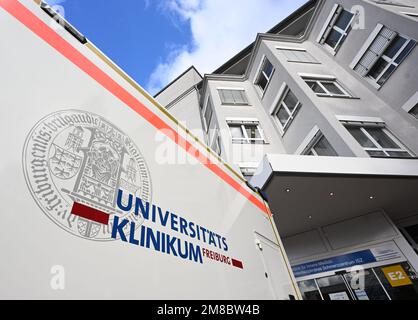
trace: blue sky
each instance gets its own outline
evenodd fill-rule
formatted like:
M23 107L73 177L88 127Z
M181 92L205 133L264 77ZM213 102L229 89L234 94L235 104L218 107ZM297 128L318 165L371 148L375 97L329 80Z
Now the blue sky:
M47 0L49 4L59 6L56 10L61 11L67 20L114 61L142 86L153 94L166 85L188 67L193 64L202 74L211 72L254 40L257 33L266 31L303 4L306 0L125 0L121 1L109 0Z

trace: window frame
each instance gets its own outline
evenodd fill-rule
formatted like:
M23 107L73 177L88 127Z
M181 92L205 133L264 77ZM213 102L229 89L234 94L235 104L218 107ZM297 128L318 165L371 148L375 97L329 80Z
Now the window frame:
M371 158L414 158L415 156L406 146L389 131L384 123L374 123L362 122L358 123L346 121L341 121L344 126L347 130L351 127L360 128L361 132L366 136L368 140L374 144L375 148L367 147L363 147L357 139L349 132L350 135ZM394 144L398 146L398 148L386 148L381 146L373 137L367 130L367 128L379 128ZM389 152L404 152L408 153L410 157L398 157L390 155ZM386 156L373 156L368 153L368 151L382 152Z
M222 105L229 106L248 106L250 105L246 91L244 88L234 88L218 87L217 89L220 100ZM245 102L235 102L235 98L233 103L224 102L222 98L221 90L222 91L238 91L242 93L243 93L243 95Z
M418 119L418 102L416 105L411 108L408 112L408 114L409 114L415 118L417 121Z
M221 142L221 137L219 133L219 129L217 129L213 139L211 148L219 157L222 153Z
M313 93L319 97L324 97L345 98L353 98L352 94L340 84L340 82L334 77L310 77L302 76L302 78L306 84L312 91ZM331 83L335 85L339 90L343 92L343 94L335 94L330 92L322 83ZM316 93L308 83L309 82L316 82L316 84L320 86L323 91L325 91L325 93Z
M364 79L375 88L378 90L388 81L391 76L401 64L405 61L415 48L417 44L417 40L414 39L403 34L399 33L380 23L378 23L374 29L369 35L367 39L349 66L354 72ZM385 57L388 59L384 60L389 63L380 74L376 80L372 77L368 75L372 69L376 64L379 58L383 57L384 53L397 36L401 37L407 40L394 56L393 58ZM363 58L364 58L377 39L382 33L383 29L386 29L393 34L391 39L383 46L380 54L375 53L376 57L374 62L369 66L367 68L364 66L365 71L356 70L357 66L361 63ZM389 62L389 59L394 62L397 58L403 51L412 41L414 44L409 51L401 61L395 65ZM382 84L379 84L378 81L383 75L386 71L392 64L396 67L392 72Z
M280 53L285 57L287 62L296 63L316 64L321 64L313 55L304 48L294 48L288 47L276 46L276 50ZM294 60L287 57L286 55L287 54L282 51L291 51L295 52L296 51L305 53L310 59L307 59L310 61L304 60Z
M261 97L264 97L264 95L268 88L272 78L276 69L269 59L268 59L266 55L263 55L255 77L253 83L256 86L257 90L261 95ZM272 66L272 71L269 78L264 72L263 69L266 62L267 60ZM259 80L262 74L267 80L266 86L263 90L258 83Z
M418 115L414 115L413 110L416 108L418 108L418 90L414 95L413 94L409 100L402 106L402 109L406 112L412 117L416 120L418 120Z
M334 148L329 141L322 132L318 129L317 131L311 140L304 149L302 153L300 154L305 155L310 155L309 153L311 152L313 153L312 155L315 156L322 156L324 155L319 155L315 149L314 150L315 147L323 138L327 140L332 149L335 154L335 155L332 156L338 156L338 154L336 150ZM328 155L326 156L330 156L332 155Z
M226 120L229 130L232 144L267 144L264 134L263 130L258 120L242 119L238 120L234 119L228 119ZM260 136L260 138L249 138L245 126L247 125L256 126L257 129ZM237 138L233 137L231 129L231 125L234 126L240 126L241 130L242 138ZM259 141L261 143L252 143L252 141L257 142Z
M279 92L278 98L275 102L274 107L270 112L278 126L280 131L283 136L295 118L299 110L303 105L294 93L285 83L284 86ZM297 100L297 103L293 110L294 111L290 111L284 100L290 92L293 94ZM282 124L278 116L279 111L282 107L288 115L286 123Z
M410 54L414 47L412 47L410 51L400 62L396 63L395 61L402 53L411 42L414 41L416 46L416 41L410 38L397 33L394 38L390 42L383 52L370 69L367 74L366 77L371 81L377 86L380 87L384 85L390 77L402 63L406 57ZM400 37L406 40L402 46L392 58L385 55L386 50L395 39L396 37ZM370 75L370 71L375 67L379 59L383 59L387 64L385 68L381 71L379 75L375 78ZM384 82L381 84L378 83L379 81L391 66L395 67Z
M356 13L344 8L343 5L335 4L331 11L322 28L316 41L321 44L328 51L333 55L336 55L339 50L350 32L352 28L352 23L356 17ZM336 25L337 20L343 12L343 10L353 15L352 16L349 22L344 30L337 26ZM326 41L333 29L341 35L335 46L335 47L330 46ZM330 29L327 33L328 27ZM341 40L344 39L344 41Z
M325 40L324 39L324 44L328 46L332 51L336 53L342 45L347 37L352 28L351 26L353 21L355 17L355 14L348 10L344 9L342 9L342 10L338 15L337 19L338 21L338 17L345 11L351 14L352 16L349 22L344 30L339 27L334 23L331 29L339 33L340 35L339 39L336 44L334 48L326 42L329 36L329 34Z

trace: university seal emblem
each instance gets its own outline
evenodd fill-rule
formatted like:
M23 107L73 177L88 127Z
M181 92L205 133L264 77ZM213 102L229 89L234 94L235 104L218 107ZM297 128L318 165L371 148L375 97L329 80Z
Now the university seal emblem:
M132 140L118 128L102 117L85 111L73 110L67 110L50 114L38 122L31 131L26 139L23 154L23 165L25 176L30 192L40 208L54 223L74 235L87 239L101 241L107 241L114 240L111 235L113 216L131 220L138 229L143 220L140 214L135 214L134 209L129 212L118 210L117 201L127 202L127 199L118 199L118 195L125 195L132 194L147 202L151 202L151 182L148 168L139 150Z

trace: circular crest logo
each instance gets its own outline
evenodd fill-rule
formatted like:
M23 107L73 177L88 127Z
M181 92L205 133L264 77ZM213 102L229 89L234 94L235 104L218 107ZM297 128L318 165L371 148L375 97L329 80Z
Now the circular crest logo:
M100 241L114 240L111 235L113 215L133 221L138 228L143 221L142 217L131 212L125 212L117 208L117 201L119 190L123 191L122 203L127 203L128 193L138 197L144 201L151 202L151 182L148 168L139 150L132 140L118 128L102 117L89 112L76 110L66 110L51 114L39 121L31 131L26 139L23 154L23 165L26 181L33 197L44 213L56 224L70 233L83 238Z

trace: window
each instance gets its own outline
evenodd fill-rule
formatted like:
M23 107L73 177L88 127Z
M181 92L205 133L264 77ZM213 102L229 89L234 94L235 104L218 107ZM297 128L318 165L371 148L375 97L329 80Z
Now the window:
M272 75L274 71L274 67L266 57L264 57L260 70L256 78L255 84L260 88L263 93L266 89L271 79Z
M212 149L217 155L221 155L221 150L222 152L221 146L221 142L220 140L221 138L219 134L219 130L217 130L215 134L214 140L212 145Z
M333 9L322 31L319 39L319 43L324 44L330 48L333 53L336 53L343 43L348 34L351 29L351 25L355 15L349 11L345 10L342 6L336 5Z
M276 117L280 126L280 130L281 129L283 133L288 127L293 120L298 110L302 105L297 98L289 88L286 88L283 95L276 108L274 109L272 114Z
M206 132L208 132L212 121L213 115L213 110L212 103L210 98L208 98L205 108L202 110L204 121Z
M245 90L241 89L218 89L222 104L235 105L248 105L248 101L245 92Z
M321 79L305 78L304 80L311 89L315 92L317 96L326 97L352 97L335 79Z
M418 118L418 104L414 106L409 112L409 113L415 117L417 120Z
M391 133L382 125L356 125L346 124L345 126L350 133L371 157L394 157L407 158L412 157L412 154L403 147Z
M304 49L299 49L281 48L277 48L281 54L282 53L285 56L288 62L312 63L318 63L318 61L309 53Z
M303 153L303 154L307 155L320 156L339 156L329 142L321 132L319 131L312 140L311 142Z
M416 41L400 35L386 27L379 25L376 30L377 34L369 46L354 67L354 70L362 76L368 78L379 87L383 85L402 62L410 53L416 44Z
M402 107L403 110L409 114L417 119L418 119L418 91L408 99Z
M232 138L232 143L243 144L261 144L265 143L265 141L262 130L258 122L259 121L251 121L253 120L245 121L235 121L227 120L228 126L229 126Z

